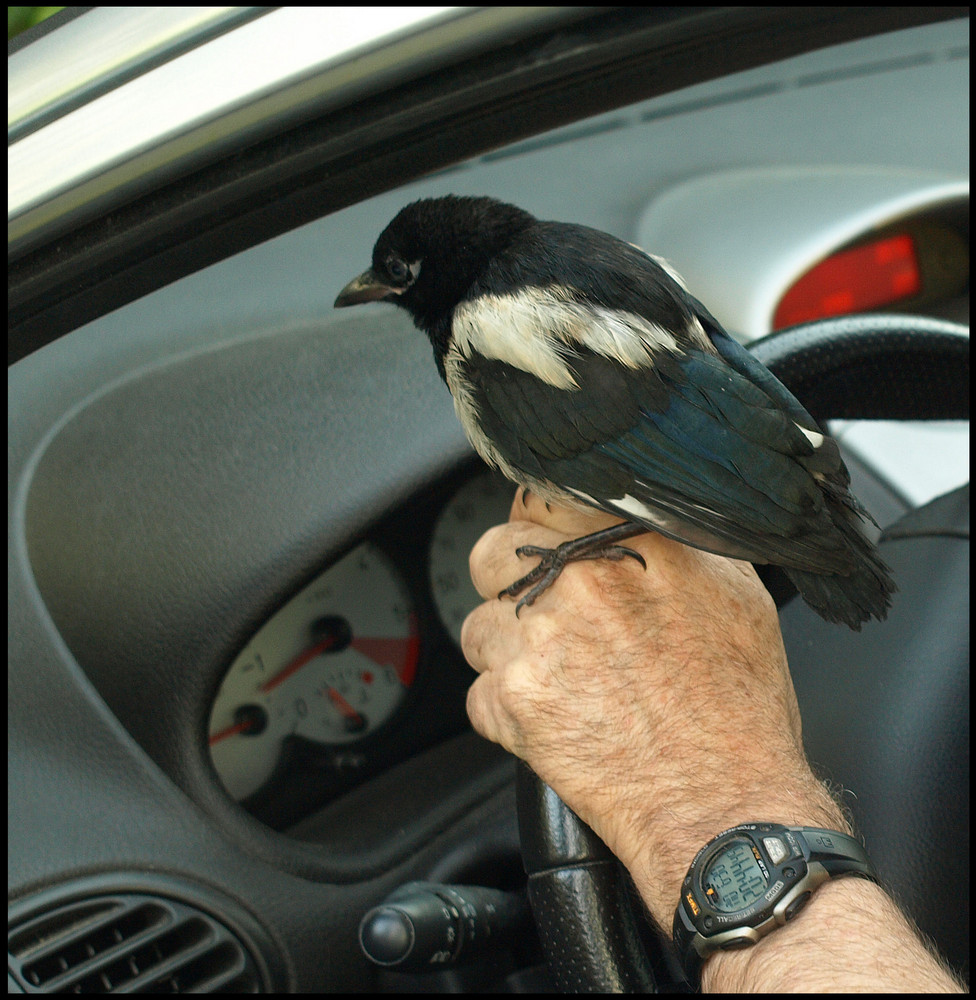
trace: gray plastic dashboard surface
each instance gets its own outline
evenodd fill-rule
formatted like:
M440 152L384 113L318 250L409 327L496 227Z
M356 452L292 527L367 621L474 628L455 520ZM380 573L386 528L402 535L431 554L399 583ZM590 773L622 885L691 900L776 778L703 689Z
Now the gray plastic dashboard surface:
M446 390L435 372L427 342L389 308L357 316L232 342L137 372L80 405L53 434L36 463L24 506L27 551L39 591L63 639L112 708L152 756L177 775L191 767L201 727L200 706L207 705L226 665L227 649L239 648L280 600L380 516L469 453Z

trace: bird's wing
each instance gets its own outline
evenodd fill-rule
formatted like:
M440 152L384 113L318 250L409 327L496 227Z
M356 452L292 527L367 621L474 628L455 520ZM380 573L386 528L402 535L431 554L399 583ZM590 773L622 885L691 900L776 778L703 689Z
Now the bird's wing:
M830 515L837 502L860 514L847 489L849 478L837 448L788 390L731 338L667 268L641 250L601 232L563 223L538 223L495 258L454 315L453 393L465 396L469 437L489 440L498 456L515 472L692 545L729 556L823 573L849 573L856 558Z
M516 366L472 351L456 362L480 430L510 467L530 480L545 482L596 506L700 548L755 562L770 562L817 572L845 572L851 568L851 553L833 528L821 486L824 466L842 465L834 443L821 435L817 448L783 403L750 378L747 365L731 366L722 356L693 347L682 352L658 351L644 366L630 367L582 346L567 356L577 388L560 388Z

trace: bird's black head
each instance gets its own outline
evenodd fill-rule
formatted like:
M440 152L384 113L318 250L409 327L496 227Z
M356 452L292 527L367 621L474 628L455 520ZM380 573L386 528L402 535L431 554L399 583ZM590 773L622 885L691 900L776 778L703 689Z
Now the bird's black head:
M334 304L339 307L377 300L393 302L410 312L418 326L434 340L445 334L452 311L494 255L504 248L515 236L535 220L530 214L518 208L487 197L461 197L453 196L416 201L404 207L382 232L374 247L371 268L347 284Z

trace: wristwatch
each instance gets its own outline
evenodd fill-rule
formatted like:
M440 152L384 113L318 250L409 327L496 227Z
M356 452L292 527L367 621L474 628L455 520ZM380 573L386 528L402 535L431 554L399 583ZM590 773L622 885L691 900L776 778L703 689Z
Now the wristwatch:
M844 875L855 875L877 882L877 876L862 845L852 837L839 832L807 827L791 827L770 823L750 823L730 828L709 842L697 854L682 885L681 898L673 921L673 940L688 981L697 986L704 959L715 951L747 947L796 916L808 901L814 889L829 878Z

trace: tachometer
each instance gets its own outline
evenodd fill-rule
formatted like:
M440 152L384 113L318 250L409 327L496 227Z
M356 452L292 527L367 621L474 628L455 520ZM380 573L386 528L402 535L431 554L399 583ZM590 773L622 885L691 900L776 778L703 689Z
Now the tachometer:
M297 736L325 745L353 745L387 724L400 708L415 677L419 653L419 633L410 597L388 558L376 546L365 542L323 573L284 606L260 630L232 664L217 695L210 717L209 744L213 765L231 796L241 800L260 788L275 769L286 737Z

